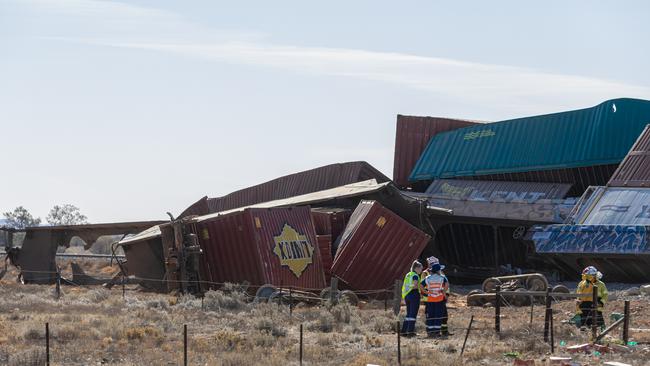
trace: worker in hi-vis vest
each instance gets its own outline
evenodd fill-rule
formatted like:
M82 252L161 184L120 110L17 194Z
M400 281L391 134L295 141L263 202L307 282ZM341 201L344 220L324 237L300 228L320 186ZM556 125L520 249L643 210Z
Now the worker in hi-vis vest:
M576 293L582 295L577 299L576 306L576 314L574 322L580 327L591 326L594 322L603 329L605 324L602 312L605 304L608 299L608 292L604 282L601 281L602 275L594 266L587 266L582 272L582 281L577 285ZM594 312L593 295L594 287L598 288L597 295L597 301L595 315Z
M443 319L447 318L446 309L446 298L449 285L448 279L441 272L443 267L435 257L431 257L426 260L430 263L429 274L422 282L426 296L426 327L428 337L441 337Z
M410 271L405 276L402 287L402 298L404 299L406 306L406 315L404 319L401 334L406 337L410 337L415 336L415 327L416 319L420 304L420 275L423 269L423 265L417 260L412 263Z

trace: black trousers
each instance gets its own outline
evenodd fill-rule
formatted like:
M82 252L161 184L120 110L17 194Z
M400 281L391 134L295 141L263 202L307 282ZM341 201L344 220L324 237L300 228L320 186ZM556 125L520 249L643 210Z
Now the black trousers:
M597 326L604 326L605 324L603 316L602 311L596 310L594 315L593 305L593 301L584 301L579 304L579 307L582 313L581 318L581 322L580 326L592 326L594 319Z

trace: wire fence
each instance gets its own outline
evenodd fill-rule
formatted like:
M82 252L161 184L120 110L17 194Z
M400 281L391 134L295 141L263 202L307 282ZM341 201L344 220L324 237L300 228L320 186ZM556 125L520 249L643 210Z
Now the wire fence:
M492 332L501 338L503 321L515 316L519 319L523 308L510 303L512 293L507 291L502 292L498 286L495 293L494 320L478 319L473 311L468 325L446 324L449 332L464 335L461 357L472 331ZM547 344L553 353L555 349L555 331L553 303L560 297L575 297L579 294L560 294L547 291L543 295L544 305L535 307L534 297L540 297L540 292L518 292L522 296L530 296L530 328L526 336ZM275 300L280 308L299 321L299 335L300 363L302 364L304 354L309 350L304 350L303 323L307 319L299 314L293 313L296 302L324 302L336 298L332 293L337 290L335 282L328 293L316 295L324 289L315 289L296 287L278 287L275 293L279 294ZM397 292L398 285L396 282L392 287L384 289L373 289L349 291L355 295L369 299L379 296L384 300L384 311L397 309L396 316L400 309L402 301L401 296ZM630 325L629 301L625 301L622 319L598 334L594 321L592 321L592 342L596 342L617 326L622 325L621 337L623 344L628 344ZM259 299L250 294L250 290L258 290L267 285L235 284L206 281L196 281L210 287L226 289L230 285L230 290L241 291L247 300L252 302ZM20 271L23 273L40 274L42 279L55 279L57 297L61 295L61 284L79 285L69 280L62 281L61 271ZM193 339L192 330L185 324L182 329L177 331L183 344L183 364L187 365L191 358L188 342ZM396 317L394 330L396 334L395 356L397 363L401 364L402 337L401 330L403 319ZM56 324L45 323L43 331L48 365L50 358L51 345L49 332ZM123 297L126 297L126 277L106 276L99 276L94 278L107 281L114 281L116 285L122 285ZM181 280L132 277L128 280L144 281L175 282L180 284ZM534 318L539 319L540 313L544 313L543 332L534 329ZM453 312L449 317L420 317L420 321L446 321L454 316ZM181 342L177 339L172 338L174 345ZM391 293L393 298L388 298Z

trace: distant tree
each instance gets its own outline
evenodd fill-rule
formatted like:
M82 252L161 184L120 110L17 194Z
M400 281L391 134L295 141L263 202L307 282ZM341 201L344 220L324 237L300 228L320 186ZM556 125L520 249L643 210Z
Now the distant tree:
M18 229L22 229L26 227L34 226L38 226L41 222L41 218L35 218L22 206L18 206L20 207L15 208L13 212L7 212L3 213L4 216L9 226Z
M87 217L80 212L79 208L73 205L67 204L61 205L63 206L56 205L51 209L46 219L50 225L72 225L87 224Z

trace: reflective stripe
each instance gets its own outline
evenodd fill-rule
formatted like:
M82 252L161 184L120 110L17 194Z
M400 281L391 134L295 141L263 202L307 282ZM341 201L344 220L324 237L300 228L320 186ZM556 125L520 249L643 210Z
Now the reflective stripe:
M433 326L426 326L427 329L432 329L436 327Z
M416 318L406 317L403 319L406 321L416 321Z
M440 326L432 326L433 329L439 329L442 327Z

